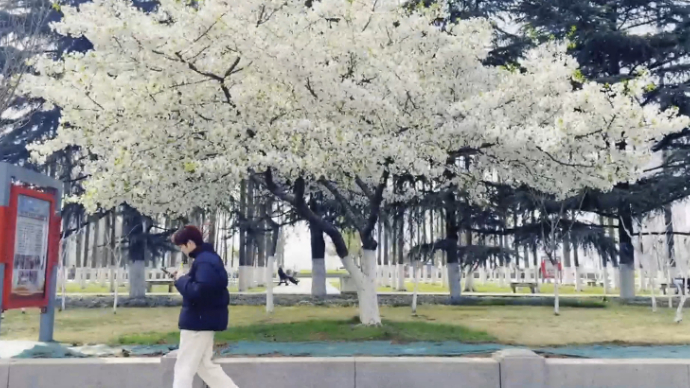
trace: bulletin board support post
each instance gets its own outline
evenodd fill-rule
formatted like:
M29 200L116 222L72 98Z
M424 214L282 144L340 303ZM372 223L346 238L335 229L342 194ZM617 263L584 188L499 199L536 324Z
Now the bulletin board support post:
M59 266L53 266L50 275L49 289L47 291L49 294L48 303L47 307L41 310L39 333L39 342L53 342L54 338L55 305L56 299L57 271Z

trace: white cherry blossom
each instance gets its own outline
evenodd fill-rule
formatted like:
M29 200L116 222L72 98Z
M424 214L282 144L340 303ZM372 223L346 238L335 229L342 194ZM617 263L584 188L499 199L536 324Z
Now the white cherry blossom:
M146 212L184 212L196 206L211 206L225 201L249 172L270 169L281 179L326 179L346 189L355 189L354 176L371 183L378 182L384 172L414 174L471 188L479 194L488 172L504 182L527 185L562 196L587 186L607 190L617 183L635 179L650 156L649 141L688 125L687 118L636 102L647 82L641 74L639 79L609 87L588 83L573 91L576 62L554 41L530 51L522 62L522 70L482 66L493 35L488 20L476 19L447 24L438 23L445 15L437 8L409 12L393 2L323 0L306 9L302 1L252 0L205 0L194 8L179 0L163 0L155 12L147 14L120 0L95 0L75 8L64 7L65 18L53 26L58 33L87 37L96 49L85 54L71 54L58 61L42 57L34 63L39 75L27 77L23 90L62 108L62 122L57 138L33 146L38 158L68 146L79 146L86 157L85 172L90 175L82 201L91 209L127 202ZM472 155L473 167L470 173L453 161L460 155ZM407 197L414 192L396 193Z

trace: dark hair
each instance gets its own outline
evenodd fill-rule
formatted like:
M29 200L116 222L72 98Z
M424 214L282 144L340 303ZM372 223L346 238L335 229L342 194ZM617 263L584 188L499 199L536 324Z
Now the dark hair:
M190 241L194 242L197 246L201 246L204 242L202 233L196 226L188 225L176 232L173 236L172 240L174 244L178 246L185 245Z

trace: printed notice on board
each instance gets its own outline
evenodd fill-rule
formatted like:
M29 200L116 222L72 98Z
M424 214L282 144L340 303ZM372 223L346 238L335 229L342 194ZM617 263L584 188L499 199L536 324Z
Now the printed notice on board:
M11 293L21 297L43 296L45 289L49 224L50 218L50 202L27 196L21 195L18 197L16 231L13 267L12 289Z

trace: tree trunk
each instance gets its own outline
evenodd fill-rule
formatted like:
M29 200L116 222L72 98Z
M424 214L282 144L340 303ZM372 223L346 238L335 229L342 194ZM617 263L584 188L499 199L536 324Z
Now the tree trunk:
M651 291L652 312L656 312L657 310L657 304L655 291L656 285L656 273L654 273L654 275L650 277Z
M265 233L261 232L258 236L257 241L257 261L256 265L259 275L257 280L256 278L257 286L265 286L266 280L264 275L267 271L261 270L266 267L265 257L266 251L266 238Z
M117 287L116 272L117 272L116 261L116 254L115 250L116 244L117 214L117 207L111 211L109 216L108 221L107 233L109 233L108 243L108 247L105 249L108 253L110 270L110 292L113 293Z
M271 314L274 310L273 285L273 271L275 260L274 255L269 255L267 261L267 265L265 269L266 287L266 312Z
M476 292L474 284L475 265L466 265L467 269L467 276L465 281L465 285L464 292ZM473 237L472 232L468 230L465 233L465 238L466 246L471 246L473 243Z
M571 257L571 250L570 233L567 233L564 239L563 244L563 265L562 265L564 272L564 283L569 282L570 280L570 269L572 268Z
M238 291L243 292L249 288L248 279L249 265L247 256L248 252L247 241L247 227L242 221L239 226L239 257L238 280ZM240 185L240 215L246 215L247 209L247 183L243 180Z
M271 313L274 311L273 288L273 277L275 266L275 257L281 254L284 248L281 239L281 230L279 224L271 220L266 223L270 223L271 231L270 237L268 240L266 250L268 255L264 278L265 278L267 291L266 294L266 309L267 313ZM269 199L264 209L264 215L269 218L273 211L273 200Z
M75 232L76 247L75 250L75 268L80 268L82 265L82 244L84 233L83 229L84 225L80 214L77 218L77 228Z
M681 279L682 283L677 287L681 290L680 293L680 300L676 312L674 320L675 323L680 323L683 319L683 309L686 301L687 295L687 283L688 279L687 276L684 272Z
M135 261L131 261L129 264L129 298L136 298L145 297L146 291L146 271L145 260L139 260Z
M391 232L390 227L388 221L384 222L383 245L383 265L384 281L383 285L392 288L392 284L390 278L390 263L391 259L389 243L390 239Z
M92 218L93 217L89 216L84 227L86 228L84 236L83 245L82 266L80 270L79 277L78 281L82 290L86 288L86 273L87 267L89 260L90 246L92 222Z
M620 291L620 298L624 300L629 300L635 297L634 251L631 236L626 233L626 228L629 233L633 234L633 223L632 216L629 211L622 209L621 216L622 222L619 226L619 232L618 234L620 247L619 250L619 261L620 279L619 283Z
M527 244L525 244L523 248L524 262L526 273L531 273L530 269L531 267L529 257L530 259L530 256L529 249ZM528 223L527 222L527 215L522 216L522 224L523 226Z
M449 193L446 200L445 215L445 224L446 238L450 243L450 248L446 251L447 263L448 279L451 303L459 303L461 295L461 287L460 264L458 254L458 237L459 229L457 225L457 219L455 207L455 194Z
M312 288L311 290L312 296L319 297L323 297L327 295L326 279L325 256L325 241L322 230L314 223L310 223L310 235L312 259Z
M675 244L674 235L673 214L672 209L672 205L667 205L669 206L664 207L664 217L665 225L667 254L668 260L670 266L675 266L675 252L674 248Z
M460 265L455 258L456 262L449 261L447 265L448 279L449 286L450 290L451 302L456 303L460 301L461 295L461 276ZM457 256L457 252L448 252L449 259L453 260L453 256Z
M85 269L87 267L89 260L90 249L91 231L93 224L93 217L89 216L87 219L85 237L84 235L83 258L82 265Z
M384 250L379 247L377 250L377 282L378 286L385 286L385 268L383 264L383 260ZM383 241L383 223L380 218L377 223L376 232L377 230L377 240L379 243Z
M312 263L312 282L311 295L317 297L325 297L327 294L325 256L325 241L323 231L316 222L309 222ZM309 203L310 210L316 214L320 214L319 209L319 204L316 197L312 197Z
M559 296L559 271L556 271L557 274L555 279L554 280L554 312L556 316L560 315Z
M580 267L579 256L579 250L577 244L573 244L573 254L575 270L575 284L576 292L581 292L582 290L582 283Z
M412 263L412 268L414 276L414 284L412 304L412 313L413 315L417 315L417 302L418 296L419 274L420 270L419 265L418 266L419 261L415 261L413 265Z
M399 210L396 214L396 234L397 240L396 244L397 246L396 250L397 256L396 260L397 264L397 280L396 289L399 291L406 291L405 280L404 255L404 244L405 240L404 225L405 225L404 218L404 210Z
M378 303L378 298L376 290L376 281L375 277L376 265L376 250L362 249L362 265L361 278L359 282L356 281L358 292L358 296L360 319L361 323L365 325L381 325L381 320ZM351 258L346 258L350 260Z
M91 245L92 252L91 257L92 255L91 266L92 268L96 268L100 266L103 267L101 262L103 258L99 254L99 250L98 250L100 242L99 240L100 234L100 226L101 220L97 218L94 223L94 227L93 240L92 247Z
M222 222L223 226L222 237L222 258L225 266L227 267L228 265L228 228L227 217L224 212L223 215Z

